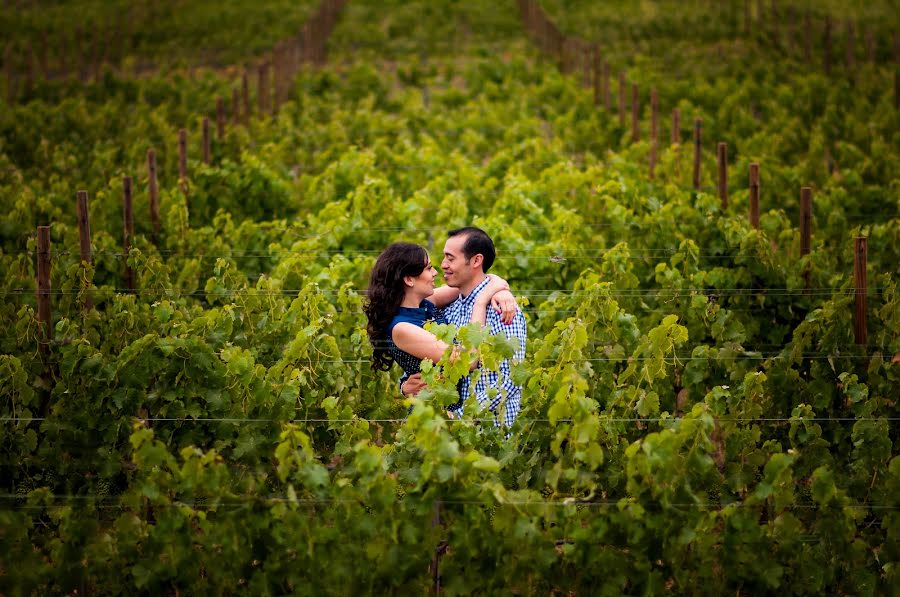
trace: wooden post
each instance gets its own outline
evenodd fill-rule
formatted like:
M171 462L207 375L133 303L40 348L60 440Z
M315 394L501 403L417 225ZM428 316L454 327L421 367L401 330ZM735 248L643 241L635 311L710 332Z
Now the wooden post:
M865 36L866 60L871 63L875 63L875 39L874 34L870 26L865 29Z
M650 179L654 178L655 168L657 158L658 144L658 92L655 88L651 90L650 100L651 112L650 137L650 154L649 175Z
M11 104L15 99L15 83L13 71L13 47L12 42L8 42L5 48L4 55L4 67L6 83L6 88L7 102Z
M282 53L280 44L274 48L272 57L273 89L271 107L271 112L273 116L277 115L281 99L282 73L283 67L282 62Z
M603 100L604 106L607 112L610 112L612 108L611 97L611 84L610 80L611 70L608 61L603 61Z
M867 237L855 237L854 267L855 306L854 329L855 344L860 345L867 345Z
M831 28L832 26L830 17L826 17L825 22L823 46L823 67L826 74L829 74L831 69Z
M900 70L895 70L894 75L894 109L900 109Z
M796 23L796 9L792 6L787 6L784 14L785 30L785 39L786 41L784 49L786 53L790 53L799 40L799 32Z
M695 119L694 132L694 150L693 173L693 185L695 190L700 190L701 186L701 152L702 130L702 119L698 118Z
M179 166L179 184L183 193L187 194L187 179L188 175L187 166L187 130L183 128L179 130L178 136Z
M591 45L586 41L582 43L581 48L582 70L583 86L587 88L591 87L592 83L594 70L592 65L593 61L593 51Z
M65 32L61 32L59 35L57 48L59 65L59 75L62 80L66 80L69 76L68 67L68 57L67 38Z
M584 62L582 59L584 56L581 50L581 40L577 38L572 38L572 42L569 47L569 58L571 61L571 67L576 83L581 79L581 85L584 86Z
M80 242L80 259L83 267L88 266L92 264L91 234L90 229L88 203L88 195L87 191L81 190L76 192L76 208ZM85 311L89 311L93 306L91 297L87 295L83 306ZM90 288L90 281L85 279L85 289Z
M83 41L83 35L80 27L75 30L73 37L73 67L75 74L75 78L80 81L84 81L85 75L85 65Z
M297 38L295 35L291 40L287 47L286 64L287 71L284 73L285 77L284 100L287 101L288 96L290 93L290 86L291 82L297 74Z
M234 87L232 94L232 108L231 119L234 126L238 125L240 121L240 94L238 88Z
M812 25L810 12L807 10L804 16L804 55L807 64L812 64Z
M258 92L259 114L260 119L264 118L267 113L268 113L270 84L268 63L264 62L258 66Z
M151 222L153 230L153 240L155 244L159 244L161 229L161 224L159 210L158 183L157 178L157 166L155 150L151 148L147 150L149 207Z
M126 14L120 12L117 30L116 63L120 69L126 53L126 46L132 46L131 35L131 22Z
M108 38L108 49L111 64L117 68L120 67L122 58L122 42L125 30L124 19L124 14L120 13L116 19L115 23L110 22L111 26L110 36Z
M209 165L210 163L210 136L209 117L203 117L202 122L202 134L203 156L204 164Z
M620 126L624 127L626 122L625 111L626 96L625 91L625 73L620 71L618 81L618 102L619 120Z
M760 226L759 219L760 176L759 163L751 163L749 167L749 220L750 224L753 228L758 230Z
M571 65L573 77L577 83L580 81L582 87L584 87L584 54L580 39L576 38L572 38L572 44L570 48L571 53L570 58L572 62Z
M593 86L594 102L595 106L600 106L602 99L602 66L600 53L598 44L594 44L592 48L592 58Z
M564 51L566 39L564 35L554 26L553 31L553 56L558 67L562 72L564 65L563 63L564 59ZM314 58L313 62L315 65L315 56L317 53L318 44L314 39L313 46Z
M680 110L678 108L674 108L672 112L671 144L680 144L681 142Z
M778 12L777 0L772 0L771 5L771 9L769 17L769 21L771 25L771 39L773 46L777 48L780 44L781 40L780 29L780 16Z
M639 141L640 137L640 110L639 89L637 83L632 83L632 97L631 101L632 123L632 141L635 142Z
M431 565L429 566L433 584L433 591L436 596L442 593L440 569L441 556L446 548L442 541L436 547L433 555ZM434 504L432 520L432 528L440 527L441 522L440 516L441 508L441 500L436 500Z
M311 58L310 51L311 46L309 28L309 23L305 23L301 30L299 39L300 53L300 63L309 62Z
M80 189L76 194L76 204L77 222L79 230L80 246L80 258L83 263L92 264L91 238L88 205L88 192Z
M811 249L811 222L812 200L812 189L809 187L802 187L800 201L800 257L808 255ZM810 288L810 272L808 266L803 273L806 288Z
M569 67L572 71L573 77L577 83L580 76L582 87L584 84L584 72L583 55L581 49L581 40L573 36L569 45Z
M718 177L717 181L718 193L721 203L721 207L724 212L728 207L727 169L727 144L720 141L717 145L717 155Z
M98 82L101 78L102 73L100 55L100 49L101 43L99 26L96 23L91 26L92 36L91 69L94 81Z
M851 73L855 66L855 30L853 21L848 19L845 24L846 40L845 55L846 65Z
M750 0L744 0L743 4L744 26L744 35L749 36L751 29L751 5Z
M247 71L245 70L242 77L242 94L243 108L242 112L243 122L244 126L249 126L250 110L249 83Z
M101 63L109 65L114 63L113 55L114 41L113 37L115 28L116 27L111 18L104 24L103 37L103 53Z
M132 178L126 175L123 179L123 239L124 275L125 287L132 293L135 288L134 272L128 264L128 259L134 233L133 209L132 194Z
M42 31L40 35L39 56L38 56L42 74L45 80L50 80L50 71L48 57L49 43L46 31Z
M277 50L275 63L274 78L275 94L273 104L273 116L277 114L281 106L287 99L287 88L289 76L287 60L287 46L280 45Z
M291 54L292 50L290 44L283 46L280 54L281 70L281 74L279 80L277 81L280 92L279 107L289 100L290 83L293 78L293 71L291 63Z
M223 142L225 135L225 123L226 119L225 114L224 101L221 96L216 98L216 113L217 135L217 139L220 144Z
M800 216L800 231L801 235L800 254L802 256L809 254L811 245L811 219L812 191L811 187L801 187Z
M26 96L30 96L33 90L33 87L36 80L36 63L33 47L29 43L25 49L24 57L25 59L25 77L24 88Z
M52 337L51 289L51 280L50 276L51 260L50 226L37 226L37 288L38 320L40 329L39 352L45 356L49 351L49 344Z

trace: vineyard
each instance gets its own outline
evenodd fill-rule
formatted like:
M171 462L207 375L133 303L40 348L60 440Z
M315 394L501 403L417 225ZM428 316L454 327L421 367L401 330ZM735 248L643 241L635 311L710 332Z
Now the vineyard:
M643 0L344 0L54 3L41 1L0 6L4 47L0 105L0 391L0 594L555 594L900 594L900 21L895 2ZM447 417L458 380L427 369L428 389L409 399L399 393L400 368L374 372L363 307L374 259L393 241L421 243L437 266L448 230L472 224L486 230L498 247L493 272L508 280L528 323L527 357L512 370L522 390L521 412L508 430L470 399L461 419ZM511 352L471 327L457 335L489 368Z

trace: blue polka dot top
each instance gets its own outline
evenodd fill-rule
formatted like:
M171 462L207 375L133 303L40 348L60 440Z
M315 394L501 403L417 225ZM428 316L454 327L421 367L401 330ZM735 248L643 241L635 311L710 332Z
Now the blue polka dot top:
M397 313L388 326L387 331L388 346L395 362L399 364L407 376L420 372L421 359L399 349L393 342L392 335L394 327L399 323L410 323L423 328L426 322L433 321L440 323L446 323L445 319L433 303L427 300L423 300L418 308L404 307L399 307Z

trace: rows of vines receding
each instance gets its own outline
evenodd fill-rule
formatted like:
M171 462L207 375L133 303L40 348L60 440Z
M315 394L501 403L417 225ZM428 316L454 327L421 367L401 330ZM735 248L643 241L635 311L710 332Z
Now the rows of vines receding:
M611 107L577 68L544 51L522 8L529 2L352 0L343 6L328 43L327 61L302 61L278 105L263 112L255 79L243 90L240 69L169 68L135 75L113 63L100 77L37 77L10 100L0 102L0 439L0 594L383 593L688 594L889 594L897 590L900 561L900 288L900 114L894 102L893 15L888 2L811 7L816 22L854 20L859 48L856 66L809 64L784 31L774 45L771 28L745 26L744 2L541 1L538 8L563 33L598 51L608 66ZM513 372L523 389L521 414L508 431L470 400L463 420L447 419L461 367L428 371L429 390L406 401L397 393L398 370L373 373L362 305L375 256L400 239L428 246L436 264L448 229L471 224L489 231L499 251L494 271L508 280L528 320L527 357ZM237 65L296 32L317 7L303 2L254 47L239 47L281 2L267 2L247 14L222 12L222 58ZM14 44L37 48L68 8L29 13ZM485 367L512 353L508 344L468 328L458 338L479 350ZM170 36L150 37L151 27L125 60L171 59ZM189 51L212 8L202 3L186 14L186 62L202 65L209 57ZM760 165L758 227L748 218L750 163ZM716 143L727 143L728 204L720 199ZM866 287L853 272L857 237L867 239ZM86 191L90 236L86 261L76 193ZM808 247L799 221L801 186L811 189ZM148 148L154 151L158 231L151 202ZM694 179L694 119L703 120L697 183ZM123 248L123 198L131 200L133 229ZM651 89L657 97L658 143L651 143ZM622 119L618 103L619 73L629 88ZM749 23L771 23L762 11L752 2ZM101 5L86 2L86 16L108 19ZM631 118L632 84L637 91L637 141ZM858 308L866 311L864 342L858 337ZM49 247L39 244L37 226L49 226ZM0 25L14 21L16 9L4 7ZM179 156L180 130L186 131L186 156ZM671 133L673 108L681 115L681 126ZM835 27L835 57L844 50Z

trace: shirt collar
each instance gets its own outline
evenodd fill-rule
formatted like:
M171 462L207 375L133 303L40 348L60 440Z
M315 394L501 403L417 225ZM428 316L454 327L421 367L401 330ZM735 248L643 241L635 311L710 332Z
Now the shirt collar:
M465 305L469 305L473 304L475 300L478 295L490 282L490 278L486 277L483 281L476 286L468 296L462 296L461 294L459 300Z

